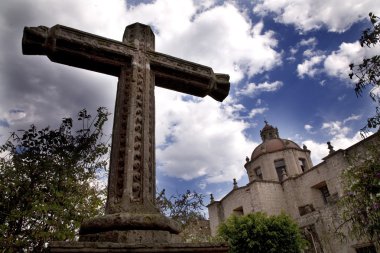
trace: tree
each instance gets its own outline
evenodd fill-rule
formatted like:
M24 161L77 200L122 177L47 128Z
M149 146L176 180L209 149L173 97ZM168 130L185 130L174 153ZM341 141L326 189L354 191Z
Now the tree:
M230 252L237 253L244 253L248 252L263 253L299 252L306 247L306 242L303 238L297 224L290 217L283 213L277 216L268 216L263 213L258 212L242 216L237 216L233 215L218 227L218 235L226 241L230 247Z
M368 148L365 155L361 154L356 157L350 157L350 167L343 172L343 185L345 193L344 197L340 200L339 204L342 208L344 222L349 224L351 233L351 235L359 239L367 238L376 242L380 242L380 149L376 144Z
M203 210L205 206L203 202L204 197L205 196L201 194L194 191L187 190L184 194L178 194L173 195L168 198L166 195L165 189L157 194L156 203L162 214L166 215L179 223L182 227L182 231L180 235L184 241L189 242L204 242L209 241L210 238L205 231L199 231L205 228L199 224L206 220Z
M352 63L349 65L351 72L348 76L356 82L355 87L355 92L359 97L368 86L372 86L373 88L380 88L380 55L375 55L374 57L368 58L363 59L362 63L356 65ZM380 41L380 18L376 16L372 13L369 13L370 20L373 27L368 29L364 30L360 39L360 43L362 47L373 47L377 45ZM371 128L375 128L380 125L380 109L379 104L376 108L376 115L372 117L368 118L366 126L362 129L363 131L367 130ZM370 90L370 96L372 100L380 104L380 98L378 94L375 89Z
M104 156L108 151L107 144L101 141L103 134L103 127L108 115L106 108L99 108L97 115L92 121L86 110L79 111L78 119L81 123L81 129L72 134L73 122L71 118L64 118L59 128L53 131L49 127L39 130L32 124L28 130L20 130L21 134L13 133L7 142L0 147L0 190L1 194L0 203L0 247L9 252L32 251L42 251L48 242L52 240L69 240L74 238L82 220L101 213L100 209L103 205L103 192L96 184L97 172L106 166L106 160Z

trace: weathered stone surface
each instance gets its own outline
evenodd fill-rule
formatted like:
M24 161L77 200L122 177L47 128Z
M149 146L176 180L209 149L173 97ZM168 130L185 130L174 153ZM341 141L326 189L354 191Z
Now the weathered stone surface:
M349 235L351 227L342 218L337 201L346 194L343 189L341 173L351 165L350 160L354 157L365 157L369 148L380 146L380 132L373 135L344 150L338 150L325 157L319 165L313 166L310 156L310 150L296 146L289 140L280 139L278 129L266 124L261 132L264 141L253 151L252 156L245 164L249 180L247 185L234 189L231 184L231 191L219 201L213 201L208 206L210 220L211 234L215 235L220 224L233 214L237 215L258 212L264 212L270 215L278 215L284 212L296 220L305 236L309 241L309 249L305 252L344 253L356 253L355 247L369 244L364 237L360 242L348 236L349 240L340 240L344 237L337 236L338 233ZM275 162L284 158L288 177L281 181L275 167ZM330 196L325 199L321 191L321 186L327 187ZM257 173L259 167L261 174Z
M160 214L134 213L117 213L101 216L95 217L90 220L86 220L81 224L80 234L86 234L102 232L116 230L162 230L177 234L180 232L180 227L177 223L170 219Z
M104 243L98 242L52 242L49 246L50 252L116 252L173 252L190 252L207 253L211 252L216 253L228 252L228 247L226 244L214 243L200 243L196 244L184 243L171 243L173 244L157 243L134 244L116 243L112 243L108 242Z
M180 236L176 234L172 234L168 231L156 230L133 230L119 231L114 229L110 231L105 232L101 232L90 234L86 234L81 236L79 241L86 242L113 242L135 244L158 243L177 243L181 242Z
M211 68L155 52L155 38L150 26L136 23L126 27L122 42L112 40L60 25L51 28L43 27L25 27L22 46L24 54L30 55L37 54L46 55L51 61L119 77L116 99L112 140L107 202L105 216L91 219L83 222L80 231L80 241L89 240L138 243L141 238L148 242L171 242L175 237L170 234L179 234L179 227L174 222L161 215L155 206L155 106L154 89L155 85L192 95L203 97L208 95L221 102L228 94L230 85L228 75L222 74L215 74Z

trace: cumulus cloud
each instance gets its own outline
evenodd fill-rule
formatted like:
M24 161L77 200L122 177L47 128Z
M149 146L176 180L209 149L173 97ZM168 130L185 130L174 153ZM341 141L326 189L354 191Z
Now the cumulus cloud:
M373 96L373 98L377 100L378 101L380 101L380 87L376 86L378 87L374 87L370 90L372 91L370 91Z
M307 39L302 39L299 43L300 46L309 46L313 48L317 45L317 39L315 37L311 37Z
M314 51L313 51L318 42L316 38L315 37L311 37L307 39L303 39L294 46L295 47L290 47L289 53L290 51L290 56L288 57L287 58L288 61L295 61L296 59L295 54L299 52L299 51L302 47L306 47L307 48L303 53L304 56L310 57L314 55Z
M312 130L313 128L314 127L308 124L306 124L305 123L304 128L308 133L314 133Z
M232 82L236 82L242 79L246 75L250 77L256 74L273 68L281 63L281 58L279 53L275 51L277 42L272 31L263 32L263 23L252 24L233 4L227 3L210 8L202 12L191 0L176 1L164 0L160 0L152 4L140 5L132 9L128 13L128 20L133 20L149 24L153 24L158 33L157 48L162 52L210 66L219 72L229 73Z
M336 77L345 80L343 79L349 80L349 75L350 71L349 66L352 63L357 64L361 63L362 59L367 58L380 54L380 46L368 48L360 46L359 42L347 43L343 42L339 47L339 49L330 53L326 58L324 62L324 70L328 75Z
M234 116L225 109L228 105L224 107L220 107L218 103L210 99L199 99L188 101L184 101L179 98L177 94L171 94L172 92L161 90L165 96L170 97L175 107L168 105L169 108L158 108L157 117L157 126L167 131L157 136L157 148L158 170L169 176L177 177L189 180L200 177L205 177L206 182L219 182L228 181L235 177L239 179L244 173L243 160L244 162L244 154L248 154L256 144L249 141L245 138L243 131L249 126L242 121L234 119Z
M275 20L281 23L293 25L302 32L318 29L325 27L332 32L343 32L350 28L352 24L367 17L369 12L380 13L380 6L376 1L370 0L364 0L359 2L355 0L348 0L344 1L338 0L323 1L307 0L292 0L288 1L268 0L259 0L254 8L254 12L258 14L265 15L270 12L276 14Z
M297 73L298 77L303 78L306 76L313 77L317 74L321 73L322 71L323 61L326 57L324 54L324 52L319 50L315 50L316 45L317 47L318 42L316 38L314 37L309 37L311 38L301 40L296 46L297 51L302 47L306 47L302 54L304 58L305 58L303 62L297 65Z
M363 116L359 115L353 114L352 115L343 120L343 124L344 124L350 121L354 121L358 120Z
M326 133L330 136L329 142L330 141L335 150L341 149L345 149L362 140L361 132L357 132L352 135L352 129L346 125L351 121L359 120L361 117L361 115L352 114L346 118L341 121L337 120L324 122L319 130ZM328 155L329 151L326 143L318 142L314 140L309 139L302 142L304 143L311 152L311 157L315 165L323 160L321 159ZM310 125L306 124L304 127L306 131L310 131L314 128ZM317 133L317 129L312 133Z
M346 136L350 130L350 128L343 126L343 123L339 121L333 121L329 122L326 122L322 124L322 128L321 129L327 130L329 135L338 136Z
M306 75L310 77L314 77L320 70L318 67L321 63L325 57L324 55L317 55L319 56L314 56L309 59L307 59L302 63L297 65L297 72L299 77L302 78Z
M322 143L309 139L303 142L304 146L305 144L310 151L311 149L311 158L313 162L314 166L322 161L322 158L326 157L329 153L328 147L326 143ZM349 136L333 136L330 141L332 146L334 147L334 150L345 149L362 140L362 138L359 132L356 133L356 134L351 137Z
M265 81L264 83L257 83L259 84L254 83L250 83L247 85L241 90L236 93L240 95L252 96L256 95L262 92L272 92L276 91L282 87L283 86L283 82L281 81L275 81L270 83L270 82Z
M81 1L69 0L50 4L45 0L24 0L20 2L5 1L0 10L0 31L3 36L0 45L0 63L3 67L0 71L0 80L4 85L0 85L0 138L9 131L9 126L16 129L34 123L41 127L57 125L62 117L74 116L83 107L93 111L99 106L106 106L112 112L114 108L117 78L53 63L44 56L22 56L20 47L23 27L44 25L50 27L57 23L120 41L126 25L136 22L150 24L156 35L156 51L168 54L212 67L215 72L230 74L232 83L273 68L281 63L281 54L276 51L277 41L272 31L265 30L262 22L254 23L236 6L229 2L218 4L212 0L160 0L137 4L133 6L122 0L105 1L97 0L85 0ZM250 151L254 145L246 139L243 133L247 126L239 117L237 111L245 109L239 103L232 105L233 97L228 98L221 104L209 99L201 100L193 99L175 92L164 91L157 87L156 100L157 154L159 169L168 175L188 179L203 176L210 182L230 181L232 177L240 178L244 170L240 157ZM108 132L112 129L112 116L109 121Z
M298 43L297 47L302 44L311 46L302 53L305 58L303 62L297 65L297 73L300 78L304 78L306 76L313 77L319 74L324 73L330 76L345 80L347 85L351 85L351 81L349 77L350 70L348 66L352 63L357 64L361 63L364 58L369 58L380 53L380 47L378 46L369 48L367 47L361 47L359 42L349 43L343 42L338 49L329 53L323 51L315 50L314 48L317 42L316 40L311 39ZM325 84L325 80L320 83L323 87ZM355 81L354 77L353 81Z
M269 110L269 108L265 107L261 108L254 108L250 111L249 116L251 118L259 114L263 114L265 112Z

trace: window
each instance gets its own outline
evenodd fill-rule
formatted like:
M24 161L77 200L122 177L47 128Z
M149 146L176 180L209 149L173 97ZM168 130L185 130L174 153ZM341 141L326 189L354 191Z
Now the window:
M299 165L303 173L307 168L306 160L303 158L299 158L298 162L299 160Z
M374 245L370 245L363 247L359 247L355 249L356 251L356 253L376 253L376 249L375 249Z
M329 203L328 202L328 198L330 195L329 191L327 187L327 185L325 185L319 188L319 189L321 193L325 204Z
M315 211L315 210L312 204L308 204L303 206L298 207L300 216L302 216L312 212Z
M285 164L284 159L280 159L282 160L277 160L274 162L277 173L279 180L280 181L284 180L283 179L284 174L286 174L286 168Z
M235 214L237 216L243 216L244 215L243 208L241 207L239 207L233 210L233 214Z
M255 174L257 179L263 180L261 179L263 179L262 172L260 167L258 167L254 169Z

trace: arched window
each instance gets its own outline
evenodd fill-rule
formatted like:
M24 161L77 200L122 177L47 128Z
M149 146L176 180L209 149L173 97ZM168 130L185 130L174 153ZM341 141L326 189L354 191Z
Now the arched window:
M286 168L286 167L284 159L279 159L281 160L275 160L274 163L279 180L280 181L284 180L283 179L283 177L286 173L287 175Z
M306 160L303 158L299 158L299 160L298 160L300 168L301 168L302 172L304 172L308 169L307 166Z
M256 178L262 180L263 179L262 172L260 167L258 167L254 169L255 174Z

